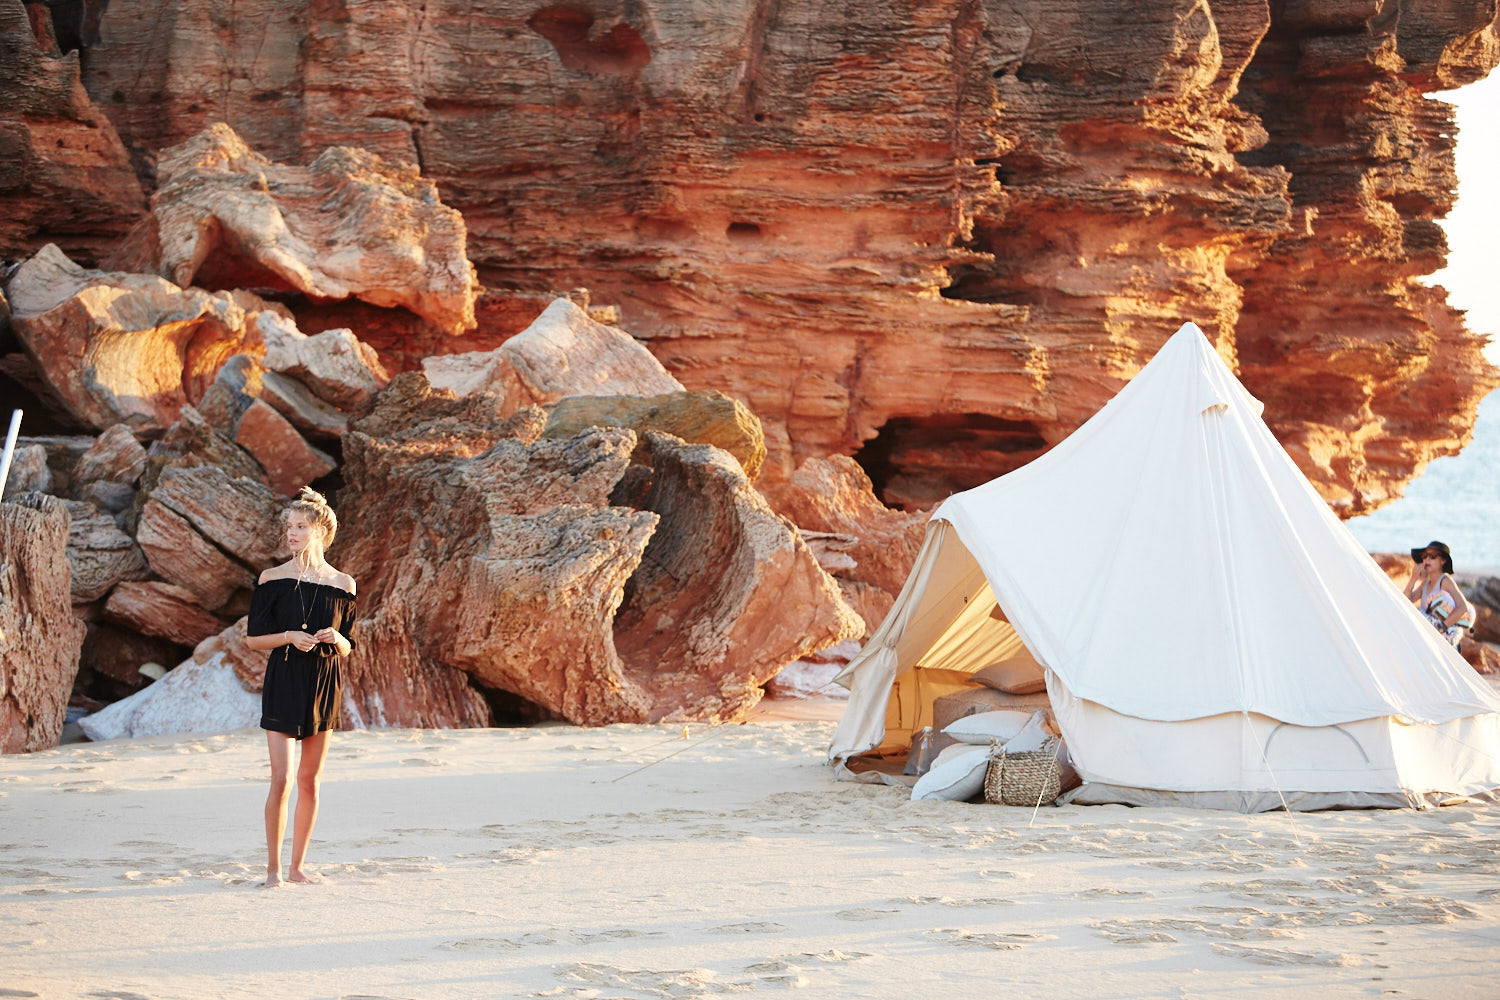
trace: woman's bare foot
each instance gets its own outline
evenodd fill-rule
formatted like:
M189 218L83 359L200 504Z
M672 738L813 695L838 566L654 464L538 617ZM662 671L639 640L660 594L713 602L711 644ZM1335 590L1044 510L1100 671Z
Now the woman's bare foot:
M279 887L284 883L279 872L268 872L266 879L260 885L260 887L267 888L275 888Z
M312 875L304 872L299 869L293 869L289 872L287 880L294 883L309 884L315 884L324 881L320 876Z

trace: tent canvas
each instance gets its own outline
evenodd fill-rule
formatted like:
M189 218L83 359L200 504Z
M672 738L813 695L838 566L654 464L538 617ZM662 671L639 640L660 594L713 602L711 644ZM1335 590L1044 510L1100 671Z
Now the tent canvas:
M1043 669L1055 716L1085 786L1074 794L1080 801L1175 802L1254 809L1421 803L1500 789L1500 699L1402 596L1317 494L1260 419L1261 409L1194 324L1185 324L1114 398L1063 442L1021 469L947 499L934 513L912 572L885 621L839 677L852 694L829 751L845 777L848 758L876 748L899 751L930 718L932 697L964 685L965 676L1006 657L1034 661Z

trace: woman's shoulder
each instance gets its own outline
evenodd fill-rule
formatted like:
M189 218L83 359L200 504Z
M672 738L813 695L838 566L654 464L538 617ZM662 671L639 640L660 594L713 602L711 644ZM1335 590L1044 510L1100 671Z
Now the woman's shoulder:
M326 581L329 585L335 587L344 591L352 597L356 594L356 584L354 578L347 574L335 570L330 580Z
M263 570L258 579L258 584L266 584L278 579L290 579L294 574L290 568L292 563L288 562Z

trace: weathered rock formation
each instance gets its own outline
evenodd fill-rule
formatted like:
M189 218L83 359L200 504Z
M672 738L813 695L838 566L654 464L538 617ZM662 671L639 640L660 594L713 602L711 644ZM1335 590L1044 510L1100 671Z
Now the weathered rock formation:
M837 549L852 564L830 569L849 603L859 612L869 632L877 628L890 609L907 578L925 536L927 513L906 513L888 508L875 497L870 479L856 462L842 455L827 459L807 458L787 482L769 484L764 490L771 506L805 530L829 533L848 542Z
M0 504L0 753L27 752L56 745L62 729L65 709L74 678L85 627L71 612L69 563L65 557L68 541L69 515L66 507L54 498L32 492Z
M593 320L585 310L566 298L557 298L527 328L492 351L434 356L423 360L423 371L434 388L449 389L461 396L482 389L500 394L510 412L527 405L547 405L568 396L617 395L652 395L684 391L682 385L669 375L655 357L623 330Z
M273 163L249 148L232 129L220 122L160 154L157 165L158 183L150 214L110 263L120 269L155 272L181 286L195 285L212 289L252 288L299 292L315 302L354 297L381 307L402 307L455 334L473 327L477 282L465 252L465 226L461 215L440 203L435 186L410 164L392 164L363 149L327 148L307 168Z
M181 288L155 276L90 270L77 265L52 244L22 265L8 285L13 327L46 382L77 419L98 431L121 422L138 434L157 435L177 420L179 409L200 399L224 361L236 353L258 347L258 335L247 345L244 312L230 295Z
M406 674L460 670L485 687L507 691L577 723L730 717L756 702L760 688L784 663L859 631L852 615L789 525L765 507L732 455L652 432L632 497L620 497L637 438L627 429L592 428L565 439L534 440L542 415L524 409L501 425L501 394L480 389L460 399L432 393L422 376L410 372L395 379L344 439L346 489L340 493L341 516L361 528L333 552L334 561L360 581L361 631L377 637L369 660L363 640L350 671L372 674L389 658Z
M646 431L653 430L672 435L690 443L710 444L733 455L751 482L756 479L765 460L766 450L760 421L744 404L715 390L641 397L625 395L564 397L550 408L543 436L549 438L570 437L589 427L626 427L636 432L639 441Z
M743 0L723 4L525 3L402 3L325 18L306 0L264 0L225 26L194 4L114 0L103 15L85 81L140 160L220 119L269 157L307 161L331 143L359 146L420 167L469 224L468 251L487 283L534 291L582 284L622 308L622 320L690 388L722 388L765 420L771 480L788 476L801 458L858 452L884 498L919 505L1019 466L1065 436L1126 381L1184 319L1199 322L1267 404L1269 420L1315 483L1345 513L1382 502L1427 461L1462 445L1477 399L1495 378L1441 295L1414 282L1441 264L1444 243L1434 224L1452 201L1451 114L1423 93L1480 78L1500 59L1492 5L1449 0L1417 5L1371 0L1316 4L1183 0L1151 5L1045 0L883 4L848 13Z
M93 264L122 238L145 208L145 196L116 130L85 90L80 79L80 37L60 36L45 8L18 0L0 0L0 195L5 207L0 213L0 258L27 257L51 241L63 244L77 257ZM27 7L42 15L32 20Z
M91 741L190 732L212 733L225 732L258 724L262 699L242 686L236 667L236 658L249 654L243 647L244 619L199 644L192 656L167 672L159 681L80 720L81 728Z

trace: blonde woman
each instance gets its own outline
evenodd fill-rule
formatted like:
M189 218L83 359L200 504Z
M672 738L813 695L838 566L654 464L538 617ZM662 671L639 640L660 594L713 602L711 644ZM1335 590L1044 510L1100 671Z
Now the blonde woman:
M318 881L302 868L318 808L318 796L329 731L337 726L341 701L340 661L355 645L350 637L355 617L355 581L328 564L323 555L338 529L335 514L322 495L305 486L282 514L292 559L262 573L252 595L246 642L251 649L271 651L263 687L261 727L266 731L271 767L271 785L264 812L268 854L266 887L281 885L281 847L285 831L293 741L301 743L291 857L287 880L299 883Z

